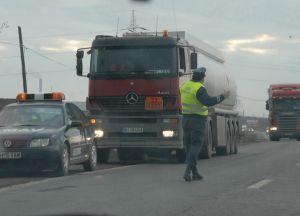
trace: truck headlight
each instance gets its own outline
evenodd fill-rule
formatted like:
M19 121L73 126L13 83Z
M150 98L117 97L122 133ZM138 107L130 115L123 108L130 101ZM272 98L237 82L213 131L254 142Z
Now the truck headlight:
M270 131L277 131L278 128L276 127L270 127Z
M102 138L104 135L104 131L100 129L95 129L97 130L94 130L95 137L98 138Z
M163 137L167 138L174 137L175 133L173 130L166 130L162 131L162 133Z
M41 138L39 139L35 139L31 140L30 145L30 147L44 147L48 146L49 142L49 138Z

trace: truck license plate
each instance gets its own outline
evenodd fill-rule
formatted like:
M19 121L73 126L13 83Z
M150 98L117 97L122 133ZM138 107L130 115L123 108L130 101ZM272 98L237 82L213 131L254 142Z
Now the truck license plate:
M0 159L20 159L21 157L21 152L0 152Z
M139 127L126 127L122 129L122 132L125 133L143 133L143 128Z

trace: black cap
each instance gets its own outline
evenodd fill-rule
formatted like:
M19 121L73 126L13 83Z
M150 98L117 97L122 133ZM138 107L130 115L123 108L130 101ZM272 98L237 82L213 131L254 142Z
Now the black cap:
M202 68L198 68L194 70L193 71L192 79L198 81L202 80L205 76L206 70L206 68L204 67L200 67Z

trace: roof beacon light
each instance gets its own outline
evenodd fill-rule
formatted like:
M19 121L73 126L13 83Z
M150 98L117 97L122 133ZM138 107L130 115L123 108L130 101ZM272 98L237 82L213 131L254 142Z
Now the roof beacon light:
M59 92L53 92L52 95L52 100L56 100L60 101L65 100L65 95L63 93Z
M168 37L169 33L168 34L168 30L164 30L163 33L163 37Z
M52 92L54 93L38 94L30 94L22 93L18 94L16 99L17 99L18 102L35 101L60 101L65 100L65 95L63 93L59 92Z
M25 93L21 93L19 94L18 94L16 99L18 100L16 101L20 101L20 102L28 100L27 99L27 94Z

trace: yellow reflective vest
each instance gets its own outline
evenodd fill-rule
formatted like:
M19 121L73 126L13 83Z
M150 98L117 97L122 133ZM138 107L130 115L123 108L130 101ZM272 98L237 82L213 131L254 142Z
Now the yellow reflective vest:
M182 113L185 114L194 114L202 116L207 116L208 114L208 107L203 104L198 100L196 95L198 90L202 87L204 87L202 83L198 82L195 82L191 80L187 82L183 84L183 85L180 89L181 99L182 109Z

